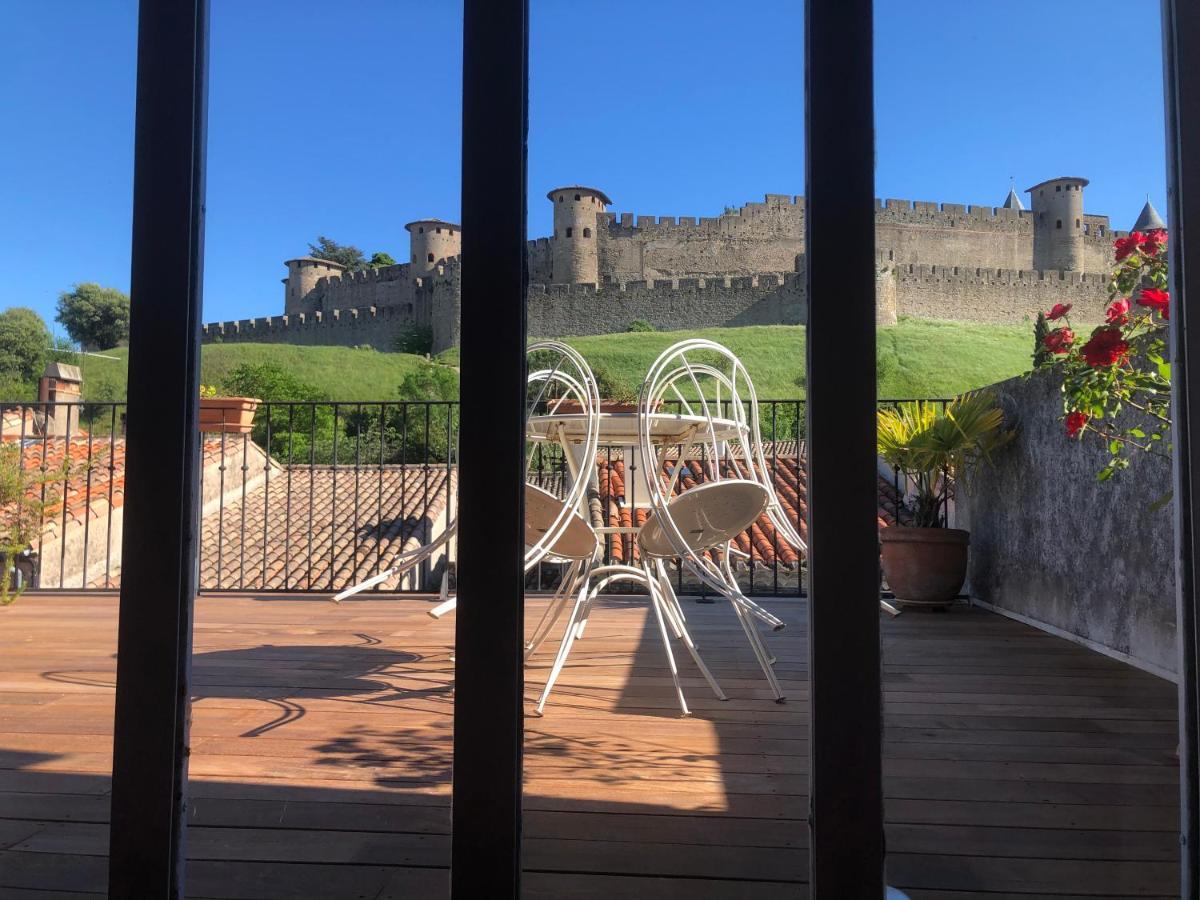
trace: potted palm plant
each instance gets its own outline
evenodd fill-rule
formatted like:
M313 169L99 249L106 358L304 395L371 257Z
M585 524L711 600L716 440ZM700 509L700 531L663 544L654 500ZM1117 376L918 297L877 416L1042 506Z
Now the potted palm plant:
M990 392L967 393L942 409L930 402L907 403L878 412L878 451L881 458L903 476L911 494L906 504L912 525L894 525L881 530L882 565L888 584L899 602L911 604L944 605L955 599L965 582L969 537L966 530L946 527L948 503L955 485L964 485L974 467L1012 438L1013 432L1003 429L1003 414Z

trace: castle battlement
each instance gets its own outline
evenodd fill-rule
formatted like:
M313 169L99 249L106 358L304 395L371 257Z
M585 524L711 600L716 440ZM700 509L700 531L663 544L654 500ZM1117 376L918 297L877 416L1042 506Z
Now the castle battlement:
M610 200L601 189L576 185L552 190L547 196L554 206L553 234L527 240L529 276L527 311L531 335L558 336L621 332L638 319L665 330L700 327L804 323L808 314L804 280L806 228L805 197L776 193L708 217L609 212ZM1083 322L1102 320L1113 256L1112 241L1128 233L1111 228L1109 217L1082 211L1086 179L1073 177L1044 180L1029 190L1031 210L1012 189L1002 206L893 198L875 199L877 321L885 325L904 315L975 322L1023 322L1057 302L1072 302ZM304 256L287 262L284 315L213 324L204 327L205 340L253 340L393 348L397 334L415 327L431 329L436 350L456 344L461 300L461 227L436 218L409 222L410 261L382 268L348 271L336 263ZM1148 205L1142 217L1162 222Z

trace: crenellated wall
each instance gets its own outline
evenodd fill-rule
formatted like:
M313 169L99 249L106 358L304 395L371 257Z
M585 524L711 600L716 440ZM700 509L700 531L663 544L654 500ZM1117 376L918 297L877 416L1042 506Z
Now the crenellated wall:
M890 267L891 277L896 281L896 311L899 316L988 323L1018 323L1034 319L1039 311L1046 311L1059 302L1074 304L1073 316L1081 322L1101 322L1104 318L1104 310L1108 300L1106 276L1095 273L972 268L918 264L903 264Z
M799 324L807 317L803 281L806 217L804 197L775 194L712 217L649 216L606 211L595 189L571 188L569 193L590 191L588 208L568 216L556 207L562 236L528 241L530 334L544 336L622 332L636 318L666 329L757 324ZM1113 231L1106 216L1080 213L1078 230L1071 229L1070 271L1034 270L1035 246L1059 250L1057 237L1036 211L888 198L875 203L877 262L877 322L888 326L904 316L979 322L1022 322L1057 302L1072 302L1081 321L1100 321L1106 299L1106 274L1112 266L1112 240L1125 232ZM315 278L335 264L304 258L288 262L299 271L286 305L292 315L205 326L205 339L351 345L366 344L389 351L402 331L423 326L433 330L435 352L458 344L459 257L436 261L427 273L406 264ZM590 244L574 256L561 245L567 240ZM572 277L585 270L595 272L597 285ZM436 227L458 228L435 220L421 220Z
M416 325L412 314L400 307L385 307L337 308L329 312L255 318L204 325L202 335L202 342L284 343L298 345L329 345L350 347L368 345L380 351L394 351L397 336Z

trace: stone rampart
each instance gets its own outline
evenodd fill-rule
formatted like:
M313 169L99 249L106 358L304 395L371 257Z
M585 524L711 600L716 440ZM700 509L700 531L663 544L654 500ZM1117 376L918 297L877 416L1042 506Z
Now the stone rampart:
M411 311L401 307L384 307L337 308L325 313L320 312L290 316L272 316L209 324L203 327L202 342L282 343L298 345L330 345L350 347L368 345L380 351L394 351L396 340L400 333L413 327L417 324Z
M909 264L894 266L892 274L896 281L896 309L899 316L990 323L1017 323L1034 319L1039 311L1049 310L1057 302L1074 304L1073 317L1082 322L1102 322L1107 301L1107 278L1099 274L1048 270L1040 272L1008 269L973 269L951 266Z

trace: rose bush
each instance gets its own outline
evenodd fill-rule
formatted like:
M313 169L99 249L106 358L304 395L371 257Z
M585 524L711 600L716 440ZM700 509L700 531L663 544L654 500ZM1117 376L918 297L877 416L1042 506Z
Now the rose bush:
M1041 336L1041 353L1035 354L1035 370L1053 369L1062 376L1063 418L1067 437L1074 440L1095 439L1106 443L1110 457L1097 476L1103 482L1129 465L1127 451L1141 451L1170 464L1170 364L1165 357L1170 298L1167 288L1167 231L1157 230L1146 233L1134 232L1113 242L1116 264L1110 284L1105 324L1094 328L1086 341L1080 343L1070 325L1070 304L1056 304L1043 318L1056 325Z

